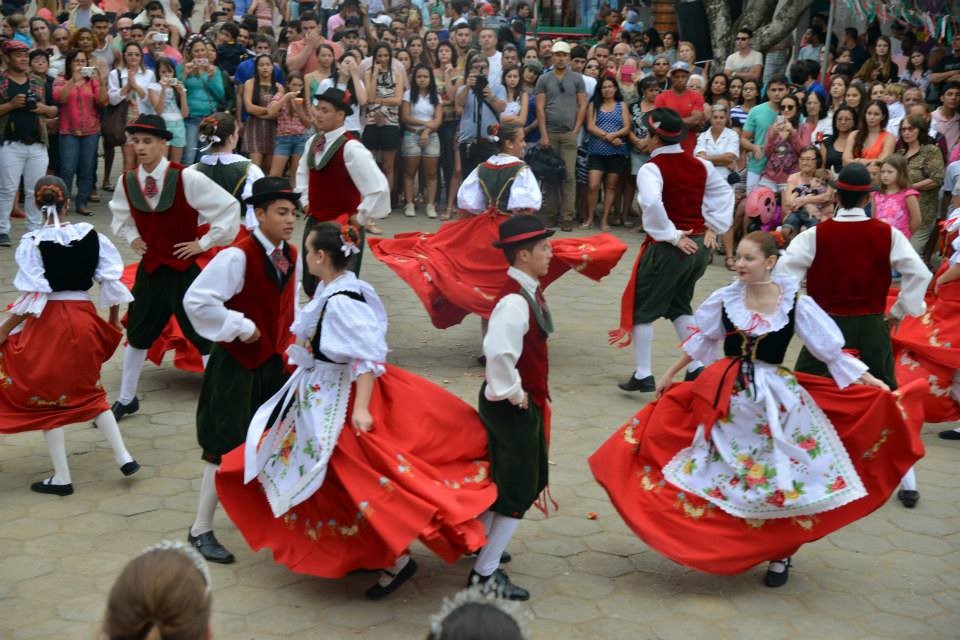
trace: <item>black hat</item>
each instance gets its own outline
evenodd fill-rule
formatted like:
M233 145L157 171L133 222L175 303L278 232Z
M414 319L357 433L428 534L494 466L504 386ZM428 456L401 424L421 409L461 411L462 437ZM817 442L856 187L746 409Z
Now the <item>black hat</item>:
M655 108L645 115L643 121L644 125L651 133L655 134L666 144L675 144L680 142L686 137L687 131L687 126L679 115L675 110L667 108Z
M161 116L155 115L140 115L135 121L127 125L125 129L127 133L145 133L155 135L167 141L171 140L173 136L172 132L168 131L164 120Z
M493 243L493 247L500 248L511 245L549 237L554 235L555 231L545 228L540 219L532 215L518 215L509 218L499 225L499 240Z
M252 188L252 195L244 200L245 204L257 206L277 200L286 199L299 206L301 194L292 190L289 182L286 178L278 177L263 177L254 182Z
M347 92L331 87L320 93L314 94L317 101L325 101L335 106L338 110L343 111L348 115L353 115L353 110L348 103L349 96Z
M831 182L831 185L839 191L868 193L877 190L865 165L858 163L850 163L841 170L836 180Z

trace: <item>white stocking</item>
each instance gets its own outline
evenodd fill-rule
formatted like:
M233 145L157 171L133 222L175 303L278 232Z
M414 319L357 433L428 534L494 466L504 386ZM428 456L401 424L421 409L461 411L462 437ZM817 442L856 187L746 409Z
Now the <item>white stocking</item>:
M478 520L483 524L485 534L489 535L492 526L495 513L489 510L478 516Z
M382 571L378 579L378 584L382 587L386 587L390 585L396 577L406 566L411 559L409 554L402 554L397 560L393 566L386 570Z
M672 321L679 340L683 343L692 333L695 326L695 318L691 315L682 315ZM695 371L704 365L697 360L693 360L687 367L687 371Z
M520 524L521 520L500 514L493 514L493 521L488 535L486 544L478 556L474 566L474 571L481 576L485 577L489 576L499 568L501 556L506 549L512 537Z
M127 344L124 354L120 393L118 399L122 404L126 405L132 402L136 397L137 389L143 366L147 356L147 350L141 349L137 349Z
M917 491L917 484L915 471L912 466L903 477L900 482L901 489L911 491Z
M50 479L50 484L60 485L72 483L66 455L64 430L63 427L44 431L44 434L54 469L54 476Z
M195 521L190 530L191 535L196 536L211 531L214 514L218 501L215 484L215 476L218 466L205 461L198 501L198 507Z
M121 466L133 460L125 446L115 418L112 412L108 410L98 415L94 421L101 434L105 437L114 454L114 459L117 465Z
M654 332L652 323L634 325L632 329L632 337L636 361L636 367L634 375L638 379L642 379L652 375L652 345Z

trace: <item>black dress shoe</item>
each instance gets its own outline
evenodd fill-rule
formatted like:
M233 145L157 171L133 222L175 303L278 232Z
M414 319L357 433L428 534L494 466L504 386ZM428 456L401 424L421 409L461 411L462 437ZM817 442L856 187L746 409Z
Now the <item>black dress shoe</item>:
M685 372L684 381L692 381L696 380L699 375L703 372L704 368L702 366L694 370Z
M618 384L618 387L622 390L631 392L635 391L648 392L653 392L656 387L655 378L651 375L641 379L637 378L634 373L628 381Z
M203 557L209 561L224 564L229 564L235 562L235 557L220 544L212 531L206 532L198 536L194 536L188 531L188 543L192 545Z
M937 435L942 439L949 440L960 440L960 432L953 429L942 431Z
M774 588L781 587L787 583L789 576L789 570L792 564L791 559L787 558L785 561L781 561L786 565L782 572L775 572L769 569L766 574L764 580L764 584L769 587Z
M130 403L124 404L119 401L115 401L111 408L111 411L117 421L118 421L125 416L135 413L139 410L139 400L135 397Z
M500 569L496 569L490 576L484 577L474 571L471 571L468 580L467 586L480 585L481 591L485 594L492 593L498 597L509 600L522 601L529 600L530 595L528 591L512 583L506 573Z
M131 460L120 467L121 472L125 476L130 476L136 473L140 470L140 466L135 460Z
M387 570L381 570L386 574L393 578L385 587L377 583L375 584L364 593L368 600L379 600L388 596L400 587L416 573L418 566L414 560L411 558L398 574L393 574Z
M38 493L62 496L72 495L74 491L72 483L64 484L51 484L52 478L48 478L41 481L35 482L30 485L31 490Z
M915 490L900 489L897 493L897 497L904 507L911 509L914 509L919 500L920 496L919 492Z

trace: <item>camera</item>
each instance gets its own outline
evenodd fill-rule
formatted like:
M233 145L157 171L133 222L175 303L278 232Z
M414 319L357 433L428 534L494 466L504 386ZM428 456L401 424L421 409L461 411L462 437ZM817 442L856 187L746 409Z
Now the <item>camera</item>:
M198 58L194 60L194 62L197 66L207 66L209 63L208 59L204 58Z
M478 75L475 80L475 84L473 88L474 93L479 97L482 98L484 89L487 87L489 82L487 77L484 75Z
M35 93L30 89L26 94L26 103L25 108L29 111L33 111L38 105L38 99Z
M168 35L164 33L159 33L157 32L152 34L151 38L153 42L160 43L166 43L169 39Z
M179 79L175 78L170 78L168 81L168 85L172 87L178 86L180 83Z
M94 76L96 68L92 66L86 66L81 68L81 75L86 78L90 78Z

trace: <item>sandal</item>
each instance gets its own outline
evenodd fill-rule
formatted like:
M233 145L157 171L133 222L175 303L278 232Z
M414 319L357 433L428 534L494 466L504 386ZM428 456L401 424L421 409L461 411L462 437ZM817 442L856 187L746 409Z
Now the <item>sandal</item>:
M101 186L101 190L103 191L112 192L114 191L114 186L107 183L103 183Z
M732 272L736 270L735 263L735 258L731 257L725 257L725 266L727 270Z
M372 221L366 224L366 232L373 235L382 235L383 231Z
M592 221L588 221L590 222L585 222L579 225L578 226L579 229L592 229L594 225Z

